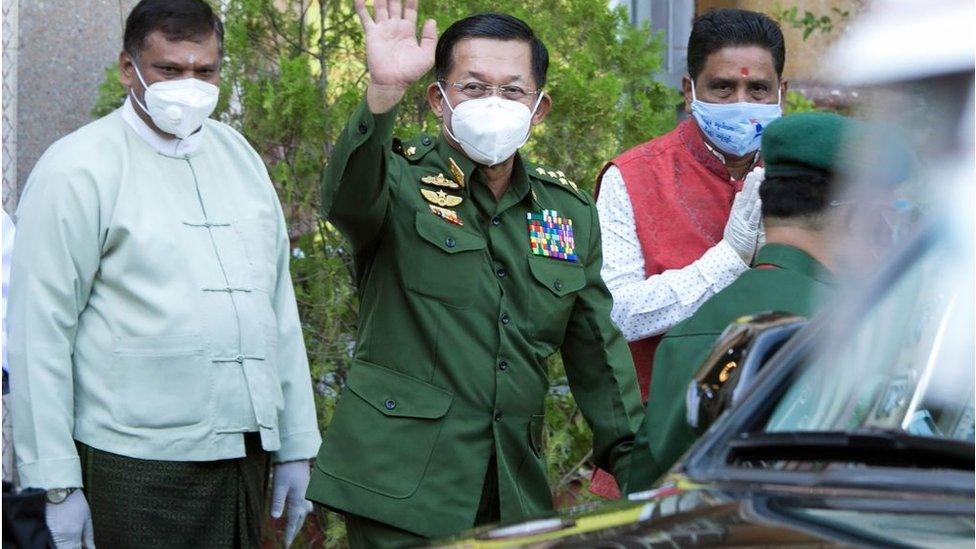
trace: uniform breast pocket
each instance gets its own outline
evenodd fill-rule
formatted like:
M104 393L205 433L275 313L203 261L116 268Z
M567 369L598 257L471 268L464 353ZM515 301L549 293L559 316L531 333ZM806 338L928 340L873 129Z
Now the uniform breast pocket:
M251 218L237 221L234 226L236 235L240 240L244 249L249 272L253 283L271 294L277 274L277 229L275 220L270 218Z
M486 245L485 239L480 235L453 225L427 212L420 212L416 215L415 226L417 239L410 250L404 250L401 266L405 286L413 292L457 308L464 308L471 305L476 293L474 289L482 269L487 269L484 252Z
M531 289L531 302L533 309L531 317L535 319L537 336L556 345L561 344L577 293L585 287L586 281L584 269L581 264L542 256L530 255L528 257L529 269L536 286Z

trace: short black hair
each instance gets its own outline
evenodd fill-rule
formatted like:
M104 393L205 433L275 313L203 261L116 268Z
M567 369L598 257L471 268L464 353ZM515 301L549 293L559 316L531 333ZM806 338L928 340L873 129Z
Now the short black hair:
M779 25L769 17L758 12L736 9L719 9L707 12L694 20L688 43L687 54L688 72L694 82L703 69L708 56L726 47L749 46L757 46L768 50L772 56L777 76L782 78L785 62L785 41Z
M766 176L760 187L759 194L762 201L762 214L765 219L798 221L815 229L821 228L819 221L822 214L827 210L833 191L834 173L811 169L784 175Z
M531 61L533 77L539 89L545 85L549 61L548 49L524 21L510 15L498 13L481 13L456 21L441 34L435 51L435 75L438 80L444 80L453 67L453 55L456 44L463 39L478 38L485 38L501 40L515 40L527 42L531 50Z
M223 24L210 5L203 0L142 0L135 6L127 17L123 45L124 51L136 58L144 47L147 38L152 32L160 30L169 41L181 41L188 40L196 42L205 40L212 34L216 35L219 52L223 53Z

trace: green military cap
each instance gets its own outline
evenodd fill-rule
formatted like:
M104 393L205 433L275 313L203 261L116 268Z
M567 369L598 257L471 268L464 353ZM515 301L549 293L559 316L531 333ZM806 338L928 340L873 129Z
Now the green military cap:
M785 116L770 123L763 132L761 148L766 175L786 175L804 172L835 172L841 170L848 156L842 152L847 145L848 134L852 131L854 123L851 119L837 114L824 112L808 112Z

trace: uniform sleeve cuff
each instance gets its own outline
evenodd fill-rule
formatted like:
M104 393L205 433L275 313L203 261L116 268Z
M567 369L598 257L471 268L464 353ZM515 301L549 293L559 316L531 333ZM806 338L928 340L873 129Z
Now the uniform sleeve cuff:
M318 431L305 431L307 432L296 433L281 437L281 447L273 454L273 460L276 464L290 461L309 460L313 458L317 455L321 442L321 437Z
M357 144L373 139L385 140L392 137L398 111L398 105L386 113L376 114L371 112L364 97L350 119L347 128L349 135L358 137Z
M63 458L37 461L26 463L18 463L17 472L20 478L20 484L25 487L45 490L61 488L83 487L80 462L78 457Z

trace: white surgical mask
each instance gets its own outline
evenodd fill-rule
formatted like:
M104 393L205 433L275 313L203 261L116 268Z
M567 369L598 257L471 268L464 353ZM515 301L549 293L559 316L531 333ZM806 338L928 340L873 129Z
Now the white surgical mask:
M193 78L163 81L147 86L139 70L137 63L133 59L133 64L137 75L145 90L145 105L130 91L133 99L143 111L147 113L159 129L183 139L195 132L214 111L219 97L219 88L212 84Z
M764 128L770 123L782 115L781 100L781 91L778 90L778 100L776 104L766 104L746 102L726 103L709 103L697 100L695 93L694 83L692 83L692 93L693 99L691 107L692 113L702 131L708 138L711 143L725 153L741 158L759 149Z
M527 141L531 126L531 120L542 99L543 93L539 91L539 97L531 111L525 104L516 101L503 99L494 95L462 102L456 108L451 106L446 94L438 81L438 85L451 113L450 129L445 123L445 129L450 137L457 141L470 159L479 164L492 166L508 159Z

